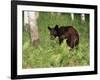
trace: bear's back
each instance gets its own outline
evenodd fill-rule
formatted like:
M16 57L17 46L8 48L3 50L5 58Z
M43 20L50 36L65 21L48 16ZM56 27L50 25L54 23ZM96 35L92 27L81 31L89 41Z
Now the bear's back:
M72 26L61 26L59 29L59 33L61 34L65 34L70 35L79 36L77 30Z

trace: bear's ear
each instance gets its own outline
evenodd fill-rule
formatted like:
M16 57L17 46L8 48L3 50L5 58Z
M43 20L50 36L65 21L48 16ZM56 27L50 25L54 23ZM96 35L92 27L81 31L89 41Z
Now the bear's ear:
M48 29L51 30L51 29L48 25Z
M57 26L56 24L55 29L58 29L58 25Z

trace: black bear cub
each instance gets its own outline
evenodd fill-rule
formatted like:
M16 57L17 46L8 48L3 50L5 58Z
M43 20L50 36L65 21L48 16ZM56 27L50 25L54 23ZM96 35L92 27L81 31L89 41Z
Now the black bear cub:
M70 48L74 48L75 46L79 44L79 35L76 29L72 26L64 26L58 27L58 25L57 25L53 28L48 27L49 31L50 31L51 39L53 39L57 37L58 37L59 41L59 44L61 44L65 38L66 40L66 42Z

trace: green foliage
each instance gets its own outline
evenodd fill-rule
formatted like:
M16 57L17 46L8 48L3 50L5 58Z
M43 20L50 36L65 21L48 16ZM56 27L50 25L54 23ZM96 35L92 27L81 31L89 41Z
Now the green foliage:
M51 15L51 13L40 12L39 15L38 24L40 40L40 44L37 48L33 46L31 42L30 33L23 30L23 47L22 51L23 49L22 57L23 55L22 62L23 60L22 67L25 68L36 68L55 67L59 67L76 66L82 66L89 65L89 34L89 15L86 15L86 19L85 23L82 23L81 21L80 14L75 14L75 18L74 21L71 21L71 18L69 13L64 13L60 15L57 15L55 12L54 15ZM57 38L54 40L50 40L50 35L47 27L50 26L50 27L54 27L56 24L65 26L69 25L73 25L76 28L80 35L80 40L79 45L74 48L75 49L70 49L66 43L66 41L65 39L61 45L59 45L58 38Z

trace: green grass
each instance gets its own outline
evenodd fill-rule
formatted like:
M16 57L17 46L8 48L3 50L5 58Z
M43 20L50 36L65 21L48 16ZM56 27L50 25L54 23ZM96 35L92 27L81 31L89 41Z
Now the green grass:
M59 67L76 66L82 66L89 65L89 34L89 15L86 15L86 19L85 23L82 23L81 21L80 14L75 14L75 17L74 21L71 21L71 18L69 13L65 13L58 16L57 14L51 15L51 13L40 12L38 22L39 33L40 39L40 44L37 48L33 46L31 42L30 33L23 30L23 45L22 62L22 67L25 68L36 68L55 67ZM54 27L56 24L65 26L69 25L73 25L76 28L80 35L80 41L78 46L72 50L69 50L69 48L66 43L64 39L64 42L61 44L63 45L59 45L57 37L55 40L50 40L50 35L47 27L50 26L50 27Z

